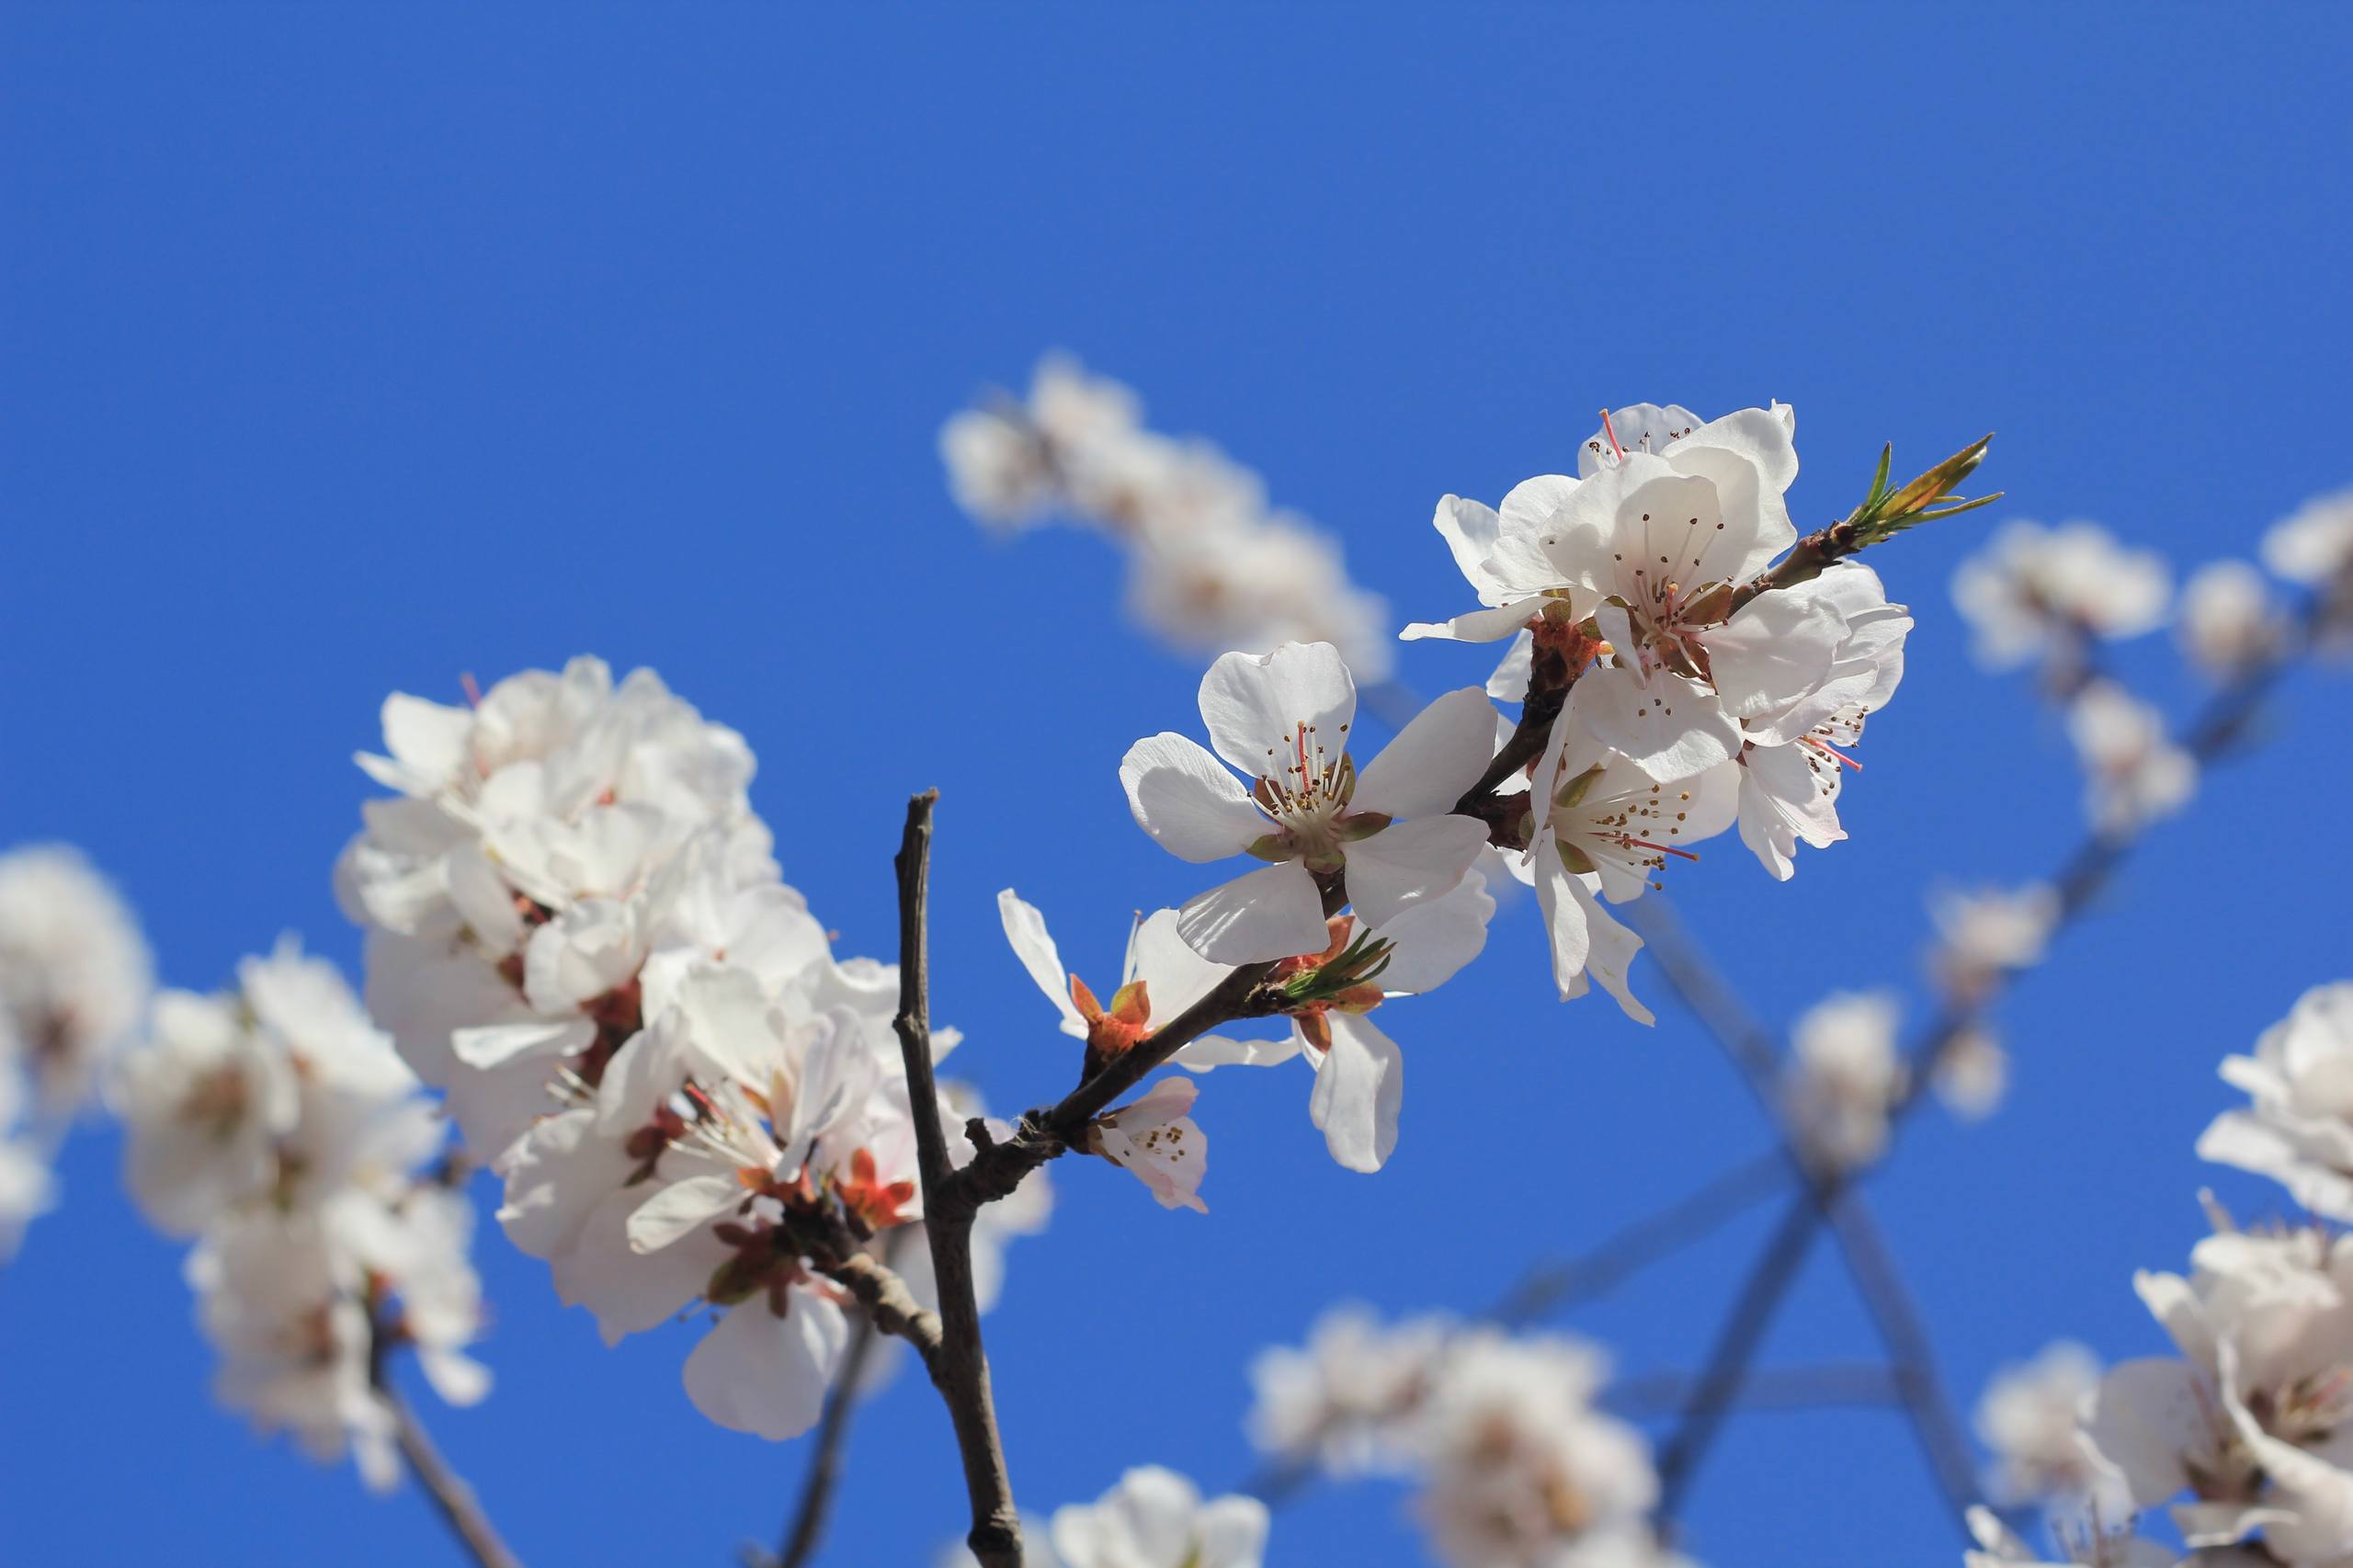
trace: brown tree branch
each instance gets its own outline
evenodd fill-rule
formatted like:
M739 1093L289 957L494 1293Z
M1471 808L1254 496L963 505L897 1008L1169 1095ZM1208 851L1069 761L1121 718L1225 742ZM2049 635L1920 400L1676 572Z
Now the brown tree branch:
M892 1333L914 1345L929 1372L937 1358L938 1318L915 1306L895 1274L883 1278L905 1232L891 1232L879 1269L842 1267L828 1273L847 1286L867 1310L854 1323L836 1383L824 1412L800 1497L773 1564L775 1568L805 1568L823 1540L839 1476L851 1423L859 1403L859 1384L881 1335Z
M1818 1194L1811 1190L1793 1200L1721 1323L1701 1382L1661 1453L1662 1519L1672 1520L1740 1388L1766 1330L1782 1304L1823 1218ZM2325 590L2308 598L2293 628L2271 655L2216 694L2183 733L2179 743L2202 769L2236 745L2270 691L2339 611L2333 594ZM1978 993L1949 1004L1908 1051L1908 1078L1890 1108L1891 1144L1875 1164L1884 1164L1895 1147L1893 1134L1922 1100L1946 1056L2016 977L2004 971ZM2052 937L2077 920L2129 858L2145 832L2093 831L2069 857L2053 881L2059 899ZM1875 1167L1863 1167L1838 1174L1833 1191L1842 1191Z
M370 1388L392 1417L397 1446L409 1469L447 1527L478 1568L520 1568L519 1562L492 1522L472 1488L445 1460L411 1406L393 1385L390 1374L391 1352L403 1338L399 1329L378 1313L371 1313L368 1369Z
M966 1543L983 1568L1021 1568L1021 1535L993 1403L989 1369L981 1337L971 1252L971 1230L977 1205L955 1200L964 1187L950 1162L939 1115L933 1070L927 994L927 869L936 790L926 790L910 799L900 851L895 858L900 904L900 1008L893 1021L904 1062L939 1309L938 1350L926 1358L955 1429L972 1518ZM921 1322L898 1312L910 1326Z

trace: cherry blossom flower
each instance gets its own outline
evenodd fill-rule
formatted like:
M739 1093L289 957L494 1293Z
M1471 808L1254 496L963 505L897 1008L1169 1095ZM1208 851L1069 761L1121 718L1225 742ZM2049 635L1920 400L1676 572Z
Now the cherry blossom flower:
M2340 582L2353 568L2353 489L2316 496L2268 531L2260 547L2264 563L2276 574L2290 581L2325 589Z
M1326 1473L1341 1477L1404 1471L1417 1454L1415 1423L1459 1327L1448 1318L1427 1314L1384 1325L1369 1308L1344 1304L1318 1318L1303 1347L1274 1346L1258 1353L1249 1370L1255 1396L1246 1425L1257 1449L1292 1463L1313 1463Z
M1929 967L1940 988L1954 1002L1969 1004L1984 999L2003 978L2040 962L2060 912L2057 891L2046 884L2029 882L2016 889L1939 890L1929 900L1930 915L1939 935L1929 954Z
M1140 1099L1105 1113L1089 1125L1085 1139L1086 1151L1107 1158L1139 1176L1164 1209L1186 1208L1206 1214L1207 1205L1197 1194L1208 1164L1207 1138L1188 1116L1198 1091L1191 1080L1177 1077L1162 1079Z
M1666 1564L1675 1560L1657 1546L1645 1520L1658 1490L1646 1445L1634 1429L1592 1407L1608 1369L1601 1356L1585 1345L1560 1337L1517 1339L1484 1330L1460 1337L1433 1380L1418 1426L1426 1481L1415 1507L1428 1528L1435 1556L1451 1568L1547 1568L1560 1563Z
M1572 581L1545 548L1545 538L1578 482L1560 475L1542 475L1516 485L1496 509L1450 494L1439 499L1433 522L1483 608L1436 623L1411 622L1400 635L1407 641L1433 638L1489 643L1523 635L1540 617L1556 630L1572 627L1590 617L1600 597L1590 585ZM1524 679L1509 699L1516 700L1526 690Z
M1121 776L1135 819L1161 845L1188 861L1207 862L1247 853L1271 863L1189 900L1179 911L1178 931L1205 959L1234 966L1320 950L1324 917L1318 879L1347 871L1348 899L1376 927L1459 886L1487 841L1486 824L1449 812L1487 763L1495 721L1483 692L1466 687L1431 703L1358 776L1347 742L1356 710L1356 687L1336 648L1288 643L1267 655L1225 654L1214 663L1201 684L1200 706L1217 756L1187 737L1165 732L1136 743L1122 764ZM1247 790L1219 765L1218 757L1254 780Z
M2029 1361L2003 1367L1989 1382L1976 1407L1975 1426L1995 1461L1986 1480L1989 1492L2004 1503L2104 1500L2107 1517L2130 1510L2129 1500L2114 1494L2112 1478L2078 1438L2083 1418L2099 1385L2102 1370L2098 1358L2084 1346L2061 1340L2047 1346Z
M2182 592L2177 631L2184 650L2205 673L2218 679L2230 679L2274 656L2282 645L2286 623L2263 574L2244 561L2225 560L2207 563L2189 577Z
M2076 520L2051 529L2030 521L2013 520L1996 529L1983 551L1963 562L1952 580L1954 603L1974 630L1976 656L1988 669L2010 668L2039 658L2055 663L2063 676L2080 662L2087 641L2131 639L2163 624L2170 599L2170 573L2160 555L2124 547L2097 523Z
M2232 1055L2221 1063L2222 1079L2250 1095L2249 1108L2224 1112L2200 1135L2196 1153L2203 1159L2252 1171L2281 1182L2296 1202L2314 1213L2341 1221L2353 1221L2353 982L2341 982L2308 990L2285 1018L2263 1032L2252 1056Z
M1833 1169L1847 1169L1874 1161L1886 1147L1889 1108L1904 1085L1904 1073L1895 1039L1901 1006L1888 993L1834 993L1802 1014L1792 1031L1792 1052L1786 1092L1792 1122L1800 1129L1810 1159Z
M0 1063L13 1062L32 1083L34 1105L45 1118L60 1118L74 1110L110 1056L127 1042L142 1019L153 984L153 963L137 923L119 895L77 850L63 845L34 845L0 854Z
M1233 1494L1205 1501L1188 1478L1155 1465L1128 1470L1119 1483L1094 1505L1067 1505L1056 1511L1051 1524L1051 1547L1063 1568L1261 1568L1269 1520L1266 1506L1255 1498Z
M1932 1085L1939 1099L1958 1117L1966 1121L1981 1120L1995 1113L2006 1095L2009 1079L2009 1056L1988 1025L1979 1023L1965 1027L1951 1037L1937 1053Z
M2068 728L2086 773L2086 811L2097 826L2109 834L2129 832L2178 811L2194 794L2199 775L2195 759L2171 742L2162 715L2110 681L2095 680L2075 694L2068 709Z

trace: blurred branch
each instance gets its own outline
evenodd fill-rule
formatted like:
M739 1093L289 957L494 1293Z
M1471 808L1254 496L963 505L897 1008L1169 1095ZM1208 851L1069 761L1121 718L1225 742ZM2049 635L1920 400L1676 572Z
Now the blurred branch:
M779 1568L805 1568L823 1540L852 1420L859 1403L859 1384L881 1333L877 1317L871 1311L857 1315L835 1389L827 1402L803 1481L802 1491L777 1558L760 1560ZM883 1264L887 1267L893 1259L905 1233L894 1229L884 1243Z
M454 1537L479 1568L520 1568L520 1564L490 1519L471 1485L448 1463L412 1408L392 1383L390 1375L391 1352L402 1339L397 1328L371 1311L368 1363L369 1385L393 1419L397 1446L410 1471Z
M1813 1188L1793 1200L1721 1324L1701 1381L1661 1453L1662 1519L1673 1519L1720 1426L1722 1414L1738 1396L1762 1337L1785 1300L1824 1212L1837 1210L1836 1199L1872 1166L1836 1174L1825 1193ZM2266 698L2305 651L2334 607L2327 593L2312 596L2275 654L2216 694L2182 733L2179 743L2202 769L2226 754L2242 737ZM1907 1051L1908 1076L1890 1108L1890 1156L1895 1132L1921 1101L1946 1055L2016 977L2003 971L1977 994L1949 1004ZM2053 880L2059 902L2052 937L2072 925L2108 885L2146 833L2142 829L2090 833L2069 856Z
M1756 1369L1741 1392L1740 1407L1746 1411L1800 1411L1851 1407L1882 1407L1903 1403L1898 1377L1887 1367L1865 1363ZM1636 1420L1677 1413L1688 1404L1696 1380L1688 1372L1669 1371L1620 1380L1606 1388L1600 1403L1620 1416Z

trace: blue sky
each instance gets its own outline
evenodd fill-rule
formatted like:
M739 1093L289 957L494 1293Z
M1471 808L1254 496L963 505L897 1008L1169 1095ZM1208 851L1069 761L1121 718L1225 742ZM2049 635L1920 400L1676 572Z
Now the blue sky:
M2007 513L2097 517L2184 564L2234 552L2307 494L2349 482L2345 83L2353 26L2339 9L1470 7L698 9L13 6L0 13L0 836L81 842L136 898L171 983L209 988L286 928L354 963L327 871L369 787L349 762L392 688L434 694L584 651L645 665L752 741L786 872L855 952L891 942L890 854L907 790L939 786L935 997L971 1039L957 1063L1005 1108L1051 1096L1068 1075L1061 1039L996 932L993 894L1010 883L1048 911L1074 965L1108 966L1130 909L1181 898L1195 879L1131 826L1114 770L1133 736L1192 724L1197 671L1121 625L1111 552L1071 532L993 545L947 501L932 446L944 414L1059 345L1142 388L1161 426L1211 434L1328 528L1403 619L1450 611L1462 591L1427 522L1433 501L1564 466L1603 403L1674 399L1708 413L1779 397L1801 411L1800 518L1842 512L1885 439L1916 467L1990 428ZM1022 1247L990 1333L1017 1493L1033 1506L1093 1496L1134 1461L1237 1480L1248 1356L1347 1296L1400 1310L1482 1302L1532 1256L1582 1245L1766 1139L1734 1077L1649 975L1659 1028L1550 999L1533 911L1506 909L1480 967L1392 1024L1411 1072L1399 1154L1377 1178L1336 1170L1305 1120L1305 1076L1211 1083L1211 1216L1165 1215L1116 1172L1066 1163L1053 1232ZM2255 756L2220 776L2006 1009L2017 1088L1987 1126L1925 1117L1873 1194L1961 1392L2061 1333L2125 1356L2157 1347L2129 1275L2182 1261L2203 1181L2248 1210L2268 1193L2190 1159L2191 1139L2227 1096L2212 1070L2313 983L2348 973L2344 672L2290 680ZM0 1514L22 1562L408 1564L449 1558L417 1498L376 1500L214 1410L175 1248L141 1229L118 1191L116 1137L91 1130L67 1153L68 1199L0 1283ZM1912 536L1878 563L1918 617L1906 681L1843 809L1854 836L1778 887L1730 842L1675 882L1677 908L1777 1025L1833 986L1913 982L1927 885L2028 877L2054 864L2078 829L2065 740L2016 681L1974 673L1945 585L1986 517ZM676 1388L685 1329L607 1350L494 1232L477 1249L496 1309L494 1398L437 1426L530 1562L706 1561L778 1528L803 1456L704 1425ZM1688 1544L1709 1561L1848 1568L1952 1560L1950 1528L1893 1417L1855 1412L1738 1418L1701 1484ZM952 1449L937 1403L905 1379L859 1423L834 1562L912 1562L958 1528ZM1692 1365L1765 1213L1570 1319L1638 1373ZM1396 1494L1318 1493L1277 1519L1273 1564L1418 1562ZM1870 1334L1824 1249L1768 1351L1781 1365L1867 1355ZM1483 676L1477 654L1418 643L1401 674L1432 692ZM2161 638L2120 663L2177 712L2193 692Z

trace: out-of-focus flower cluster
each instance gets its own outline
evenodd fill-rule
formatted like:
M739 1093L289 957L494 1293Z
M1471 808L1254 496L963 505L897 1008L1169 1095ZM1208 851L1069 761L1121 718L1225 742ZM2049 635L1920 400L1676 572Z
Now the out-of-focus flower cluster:
M1562 1335L1519 1335L1434 1315L1384 1324L1367 1310L1343 1306L1316 1323L1304 1346L1263 1351L1251 1370L1256 1395L1248 1425L1255 1444L1290 1474L1321 1473L1342 1479L1375 1474L1409 1477L1417 1486L1414 1506L1437 1560L1453 1568L1664 1568L1684 1561L1659 1545L1648 1520L1659 1489L1646 1443L1636 1430L1597 1406L1609 1369L1596 1347Z
M266 1431L289 1430L313 1458L333 1461L349 1449L370 1485L386 1489L399 1477L394 1414L377 1383L381 1358L395 1346L412 1346L432 1388L450 1403L473 1403L488 1391L489 1373L462 1351L484 1325L478 1281L468 1260L473 1210L456 1184L463 1167L441 1164L444 1119L330 963L304 956L290 937L271 955L242 963L234 990L212 996L169 990L156 996L149 1040L123 1058L115 1094L127 1129L126 1180L135 1202L161 1232L198 1240L187 1267L204 1330L222 1358L215 1392Z
M1161 1466L1131 1468L1097 1503L1063 1506L1048 1519L1023 1519L1023 1560L1028 1568L1261 1568L1270 1519L1266 1506L1255 1497L1232 1494L1206 1500L1190 1479ZM976 1560L966 1547L949 1547L937 1561L937 1568L974 1568Z
M43 844L0 854L0 1263L13 1256L27 1222L50 1208L57 1197L51 1159L72 1118L83 1108L116 1054L131 1040L143 1020L153 986L153 961L136 922L117 892L75 849Z
M2353 982L2312 990L2247 1055L2225 1058L2222 1075L2251 1096L2248 1108L2221 1114L2198 1142L2200 1157L2275 1177L2312 1218L2243 1229L2209 1199L2215 1232L2192 1247L2188 1273L2141 1272L2136 1290L2173 1343L2173 1354L2125 1361L2102 1371L2086 1350L2061 1345L1996 1380L1980 1406L1979 1429L1996 1457L1992 1487L1997 1501L2046 1505L2060 1560L2099 1564L2171 1563L2178 1554L2134 1535L2135 1516L2162 1507L2199 1564L2264 1563L2325 1568L2353 1559L2353 1239L2335 1230L2353 1214ZM1987 1549L1972 1563L2030 1561L2024 1547L1987 1520L1980 1522Z
M1130 388L1088 372L1067 356L1049 355L1037 367L1027 400L1000 393L949 418L938 440L952 494L970 514L993 527L1014 530L1058 517L1096 527L1130 551L1129 606L1140 621L1187 652L1266 651L1286 642L1334 643L1368 680L1384 680L1392 662L1384 603L1350 581L1338 542L1294 513L1269 507L1262 481L1203 438L1173 438L1144 427L1141 403Z
M360 763L396 795L372 801L338 870L346 909L368 929L368 1002L416 1074L442 1089L470 1148L505 1178L500 1221L516 1244L548 1262L562 1299L592 1309L608 1343L701 1307L712 1325L686 1362L685 1384L698 1409L721 1425L780 1439L814 1423L851 1335L838 1270L860 1256L893 1256L919 1295L929 1290L907 1081L890 1019L897 1000L896 968L864 959L839 960L800 893L782 881L746 795L755 759L738 733L705 720L647 670L616 683L603 663L588 658L507 678L461 707L396 694L383 708L387 754ZM993 1293L1004 1238L1041 1225L1048 1189L1034 1178L975 1228L976 1271ZM942 1098L954 1158L971 1157L961 1129L974 1108ZM953 1048L955 1030L936 1029L936 1053Z

